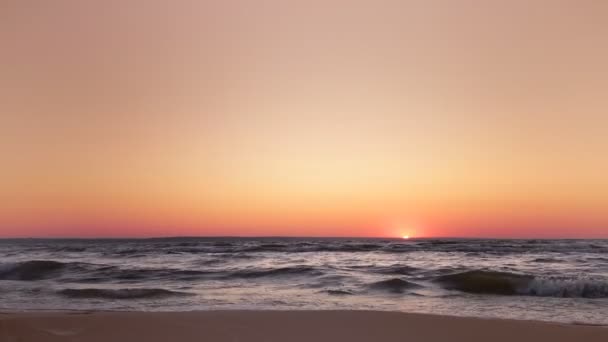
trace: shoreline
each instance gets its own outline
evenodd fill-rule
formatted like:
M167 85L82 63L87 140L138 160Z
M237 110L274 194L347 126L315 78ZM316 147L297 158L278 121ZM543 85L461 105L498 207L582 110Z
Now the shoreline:
M544 341L561 342L582 340L592 342L608 341L608 327L573 323L569 324L551 322L488 318L475 318L385 311L333 310L310 311L306 310L212 310L206 311L172 312L100 311L66 312L50 312L44 311L11 313L7 312L0 313L0 341L38 342L43 341L71 342L124 341L144 340L148 342L165 341L256 341L347 341L351 342L366 341L402 341L406 340L436 342L448 340L463 341L484 341L503 342Z
M524 322L538 324L543 324L563 326L580 326L603 327L608 328L608 324L600 324L580 322L565 322L542 320L505 318L495 317L463 316L444 314L384 310L348 309L276 309L249 309L245 308L233 309L222 309L195 310L173 311L164 311L160 310L156 311L118 310L76 310L68 309L62 310L50 309L46 310L42 309L38 309L21 311L0 311L0 320L7 317L14 318L20 318L30 316L37 317L43 315L58 316L119 314L186 314L236 312L243 313L275 313L298 312L323 313L337 313L354 312L370 314L381 313L401 314L424 317L450 318L467 319L486 321Z

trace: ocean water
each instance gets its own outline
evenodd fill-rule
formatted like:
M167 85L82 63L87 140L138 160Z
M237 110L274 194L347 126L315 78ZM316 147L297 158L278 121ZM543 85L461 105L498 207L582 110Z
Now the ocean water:
M246 238L174 238L134 240L0 240L0 311L59 310L102 310L181 311L227 309L355 309L399 311L493 318L527 319L570 323L608 325L608 240L491 240L469 239L416 239L410 240L366 239Z

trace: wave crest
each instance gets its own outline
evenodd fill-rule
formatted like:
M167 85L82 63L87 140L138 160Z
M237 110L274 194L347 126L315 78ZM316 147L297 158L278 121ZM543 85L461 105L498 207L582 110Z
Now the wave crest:
M477 294L518 295L553 297L568 297L573 298L577 297L588 298L608 298L608 283L605 279L583 278L547 277L536 277L528 275L502 272L474 270L465 272L441 276L434 280L447 289Z
M608 298L608 282L599 279L587 278L534 278L525 288L518 291L521 294L528 295L552 297L574 298L578 297L587 298Z
M46 279L50 278L60 273L65 268L67 264L55 261L37 260L28 261L12 264L5 264L0 267L0 280L13 280L30 281Z

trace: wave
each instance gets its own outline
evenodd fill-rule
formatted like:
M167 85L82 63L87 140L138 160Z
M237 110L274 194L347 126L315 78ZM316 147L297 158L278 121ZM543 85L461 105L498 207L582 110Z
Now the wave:
M237 271L229 273L225 278L255 278L270 277L289 276L312 275L316 276L324 274L321 271L313 267L303 266L296 266L294 267L287 267L271 269L264 269L242 270Z
M401 265L391 265L393 266L379 267L372 270L376 273L385 274L405 275L409 275L415 272L421 270L418 268L409 266Z
M109 279L123 280L126 281L149 280L195 280L207 275L213 274L215 272L211 272L196 270L191 270L173 269L169 268L165 269L141 268L131 269L127 269L111 266L98 270L96 273L104 276Z
M585 262L593 261L602 262L608 262L608 257L588 257L584 259L579 259L579 263L580 261Z
M565 261L553 258L537 258L533 260L533 262L546 263L562 263Z
M486 294L512 295L517 294L517 289L526 286L533 278L529 276L503 272L483 271L476 270L446 275L436 278L436 282L441 284L448 289L471 293Z
M573 298L608 298L608 283L605 279L589 278L543 277L503 272L476 270L436 277L435 281L441 284L444 288L448 289L477 294L514 295Z
M608 281L600 279L588 278L573 278L539 277L532 280L526 288L517 290L521 294L528 295L553 297L574 298L578 297L585 298L608 298Z
M394 293L402 293L406 290L422 287L420 285L402 279L396 278L391 279L385 280L374 283L369 286L372 289L378 290L382 290Z
M55 249L54 252L60 252L77 253L81 253L87 251L87 248L85 247L73 246L63 246Z
M148 268L124 268L116 266L100 264L94 264L75 262L63 262L47 260L32 260L22 262L0 265L0 280L38 281L36 280L54 279L68 282L91 283L113 281L175 280L173 281L196 280L208 275L212 275L216 273L211 271L166 268L162 269Z
M164 289L152 288L134 288L112 289L85 288L83 289L66 289L58 291L59 294L66 297L80 299L92 299L96 298L101 299L123 299L121 300L138 299L163 298L174 296L182 296L189 295L189 293L172 291Z
M298 276L306 275L317 276L324 274L321 270L307 266L300 266L277 268L260 269L214 270L161 268L127 268L111 265L39 260L32 260L23 262L0 265L0 280L33 281L51 279L61 282L78 283L86 283L90 284L111 282L130 283L138 283L150 281L169 281L173 282L202 280L206 278L213 279L221 278L228 279L243 278L247 279L252 278Z
M53 277L60 273L68 264L56 261L35 260L34 260L10 264L5 264L0 267L0 280L11 280L32 281L46 279Z
M326 290L322 292L324 292L329 295L336 296L343 296L354 295L354 293L350 291L344 290Z

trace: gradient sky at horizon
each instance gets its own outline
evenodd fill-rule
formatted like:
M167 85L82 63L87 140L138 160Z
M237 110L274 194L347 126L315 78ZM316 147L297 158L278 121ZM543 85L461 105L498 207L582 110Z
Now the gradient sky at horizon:
M585 237L608 237L608 20L607 1L346 0L278 1L94 0L8 1L0 7L0 237L233 235L356 236Z

